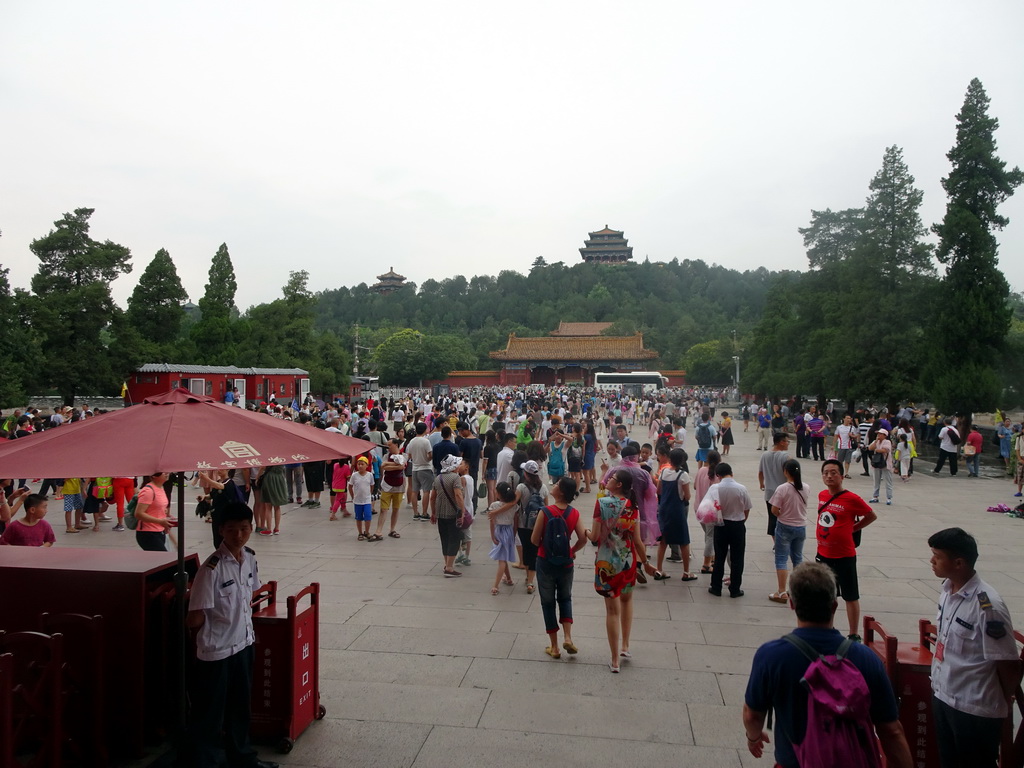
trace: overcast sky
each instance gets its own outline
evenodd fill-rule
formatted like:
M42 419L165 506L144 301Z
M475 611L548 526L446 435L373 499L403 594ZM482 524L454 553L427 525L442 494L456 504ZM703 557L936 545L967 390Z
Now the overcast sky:
M1024 4L1018 0L809 2L444 2L142 2L6 2L0 13L0 231L0 264L11 268L11 283L26 288L38 264L27 246L67 210L93 207L92 236L129 246L136 269L113 286L122 305L157 249L168 248L193 302L201 298L212 254L227 241L238 276L240 308L277 298L290 270L307 269L316 289L369 282L392 266L412 281L526 269L535 257L575 264L587 233L607 225L625 231L637 259L699 258L734 268L806 268L799 228L809 222L810 210L861 206L887 145L898 144L924 195L924 223L939 221L946 202L939 181L950 170L945 155L955 141L955 119L971 77L981 78L999 121L999 155L1011 165L1024 165ZM1001 265L1015 290L1024 290L1024 189L1000 209L1012 222L999 236Z

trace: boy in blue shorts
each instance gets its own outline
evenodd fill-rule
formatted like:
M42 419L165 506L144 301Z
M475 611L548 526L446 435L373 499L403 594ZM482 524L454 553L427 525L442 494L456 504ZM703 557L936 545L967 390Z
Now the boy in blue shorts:
M369 470L369 459L365 456L360 456L356 461L356 471L349 480L349 494L353 502L359 541L377 540L369 533L372 519L372 498L374 483L374 476Z

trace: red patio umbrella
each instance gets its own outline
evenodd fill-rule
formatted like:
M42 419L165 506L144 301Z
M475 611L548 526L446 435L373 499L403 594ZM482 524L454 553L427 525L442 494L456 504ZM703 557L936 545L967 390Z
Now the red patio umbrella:
M147 475L157 471L179 473L195 470L227 469L325 460L360 455L371 451L372 443L219 403L212 398L177 389L145 400L141 404L0 445L0 478L132 476ZM177 475L179 524L176 583L182 632L186 632L184 592L188 580L184 570L184 500L183 475ZM183 675L179 687L180 728L184 731L186 702ZM182 669L184 669L185 635L180 644Z
M4 477L83 477L148 475L156 471L174 472L236 468L313 461L366 454L373 446L366 441L222 404L210 398L179 389L147 399L141 404L0 445L0 474Z

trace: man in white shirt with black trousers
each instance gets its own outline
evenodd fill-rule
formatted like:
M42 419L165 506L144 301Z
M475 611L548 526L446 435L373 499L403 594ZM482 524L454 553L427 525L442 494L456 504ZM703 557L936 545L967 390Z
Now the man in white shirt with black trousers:
M721 596L724 577L725 564L729 561L731 569L729 591L732 598L742 597L744 593L741 588L743 575L746 531L745 524L752 506L751 498L746 488L733 479L731 466L726 463L719 463L715 469L716 476L721 478L716 487L722 514L723 524L714 528L714 540L715 560L712 572L711 583L708 592L716 596Z

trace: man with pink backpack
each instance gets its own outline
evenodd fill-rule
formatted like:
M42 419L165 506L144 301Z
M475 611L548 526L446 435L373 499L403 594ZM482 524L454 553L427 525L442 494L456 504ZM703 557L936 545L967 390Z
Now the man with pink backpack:
M837 605L837 587L834 573L825 565L805 562L792 570L788 587L790 608L796 612L797 629L785 637L763 644L755 654L745 696L743 717L748 749L758 759L774 738L776 764L784 768L881 768L883 752L888 768L911 768L913 762L899 717L898 704L881 661L872 650L843 636L832 624ZM775 722L773 737L764 730L766 719L770 728L773 713Z

